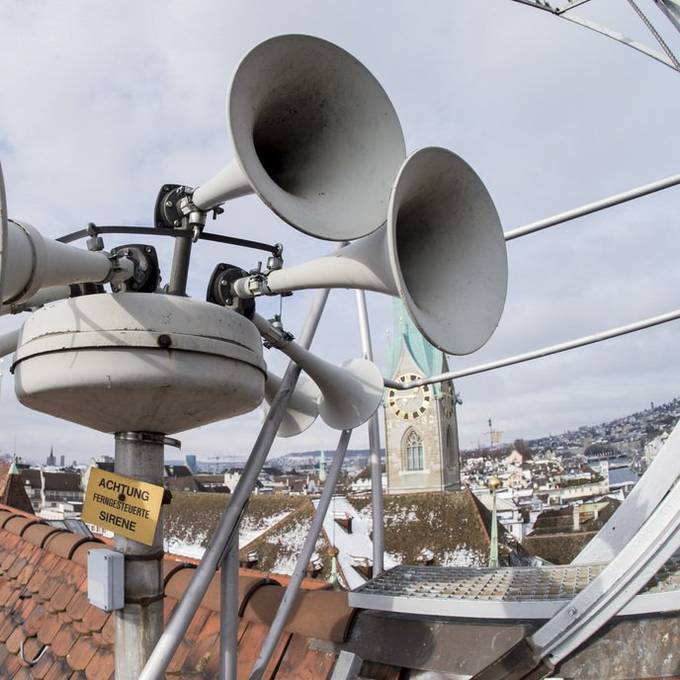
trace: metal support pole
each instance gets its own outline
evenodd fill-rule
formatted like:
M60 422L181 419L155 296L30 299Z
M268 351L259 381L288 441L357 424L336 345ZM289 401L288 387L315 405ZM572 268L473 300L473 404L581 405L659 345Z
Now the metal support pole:
M505 232L505 240L507 241L527 235L598 211L618 205L637 198L680 184L680 174L676 174L655 182L591 203L582 206L509 231Z
M290 580L256 661L250 674L249 680L261 680L289 617L290 613L296 602L297 597L303 578L312 555L340 474L352 430L343 430L340 436L331 468L328 477L312 520L311 526L292 574Z
M368 422L369 445L369 462L371 474L372 518L373 572L373 577L378 576L384 570L384 518L382 484L382 464L380 454L380 435L378 410ZM373 361L373 353L364 290L356 290L355 292L363 355L365 359Z
M220 589L220 657L219 680L237 680L238 609L239 563L239 525L237 525L221 566Z
M187 236L176 236L171 271L168 287L168 293L182 296L186 295L186 290L191 252L193 243L191 238Z
M499 564L498 559L498 544L497 521L497 502L496 489L491 489L492 497L492 511L490 539L490 550L488 564L489 568L498 568Z
M409 382L402 383L388 379L384 380L384 386L398 390L407 390L425 385L456 379L489 371L541 358L627 334L672 321L680 318L680 308L671 312L626 325L618 327L573 340L546 347L541 349L509 357L492 362Z
M222 558L226 547L234 534L242 512L252 492L282 420L301 370L297 365L291 362L288 366L278 391L273 401L229 503L194 574L192 579L141 674L138 680L161 680L167 667L184 636ZM321 289L314 300L298 343L308 349L318 325L329 291Z
M161 635L163 627L163 589L161 568L163 552L163 510L161 514L152 546L119 536L114 537L114 548L125 556L125 604L123 609L115 611L115 642L114 647L116 680L137 680ZM164 458L163 435L143 432L131 432L115 434L115 473L163 486Z

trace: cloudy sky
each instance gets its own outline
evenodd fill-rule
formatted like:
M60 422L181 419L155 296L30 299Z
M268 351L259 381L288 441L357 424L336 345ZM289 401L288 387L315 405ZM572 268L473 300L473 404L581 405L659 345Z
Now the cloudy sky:
M635 51L548 14L505 0L456 0L452 2L163 2L82 2L61 3L3 3L0 13L0 157L5 173L10 213L55 237L93 221L102 224L150 224L156 191L163 182L201 183L228 162L232 152L224 111L225 94L238 59L262 39L281 33L309 33L335 42L360 59L383 84L400 116L409 152L429 144L447 146L467 159L489 187L506 230L680 171L680 141L675 131L680 113L680 75ZM680 285L678 207L680 188L671 190L509 243L509 295L497 333L480 352L451 361L456 369L540 347L677 308ZM674 323L589 348L457 382L465 403L460 410L461 443L471 447L483 438L489 416L506 439L541 435L622 415L680 395L680 323ZM113 451L111 438L25 409L15 400L11 375L4 375L0 401L0 451L43 459L51 444L70 461ZM287 265L328 252L329 244L306 237L281 222L254 196L232 202L211 230L285 243ZM361 353L352 292L334 290L313 348L336 363ZM204 458L221 455L246 456L262 419L259 412L181 435L185 450ZM257 253L199 244L192 262L189 292L202 300L209 275L218 260L253 267ZM594 0L576 12L651 44L652 39L623 0ZM386 297L368 295L377 362L384 367L391 306ZM319 422L298 439L277 441L272 452L334 447L336 435ZM284 301L284 321L298 332L312 293L300 293ZM677 52L680 42L650 0L640 0ZM170 244L157 241L167 278ZM284 359L268 352L268 365L281 373ZM365 446L367 437L364 427L354 435L352 446ZM3 318L0 332L14 328L21 320ZM259 311L274 312L274 302L265 301ZM108 247L134 238L107 241Z

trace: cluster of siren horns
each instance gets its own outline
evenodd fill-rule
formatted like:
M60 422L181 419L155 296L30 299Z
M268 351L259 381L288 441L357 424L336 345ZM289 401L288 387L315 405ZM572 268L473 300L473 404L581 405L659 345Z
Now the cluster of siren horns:
M265 369L261 340L287 354L311 376L299 383L278 434L289 437L307 428L319 414L333 428L350 429L367 421L381 402L384 381L375 364L357 359L339 368L313 355L255 312L254 298L313 288L355 288L399 296L414 323L430 342L450 355L473 353L489 339L500 319L507 290L507 262L504 235L492 199L476 172L455 153L440 147L424 148L408 156L398 116L382 86L358 60L330 42L305 35L284 35L267 40L248 53L237 68L227 98L227 119L235 152L233 160L201 186L164 185L156 201L155 229L202 235L208 212L220 212L223 202L254 192L278 216L295 228L318 239L352 242L328 255L297 266L284 267L279 253L265 270L253 273L225 264L210 282L207 303L160 292L154 254L143 246L83 250L44 238L31 225L7 219L4 192L0 204L0 311L36 309L20 332L0 338L3 353L16 349L13 365L17 395L28 406L105 431L153 431L167 434L246 412L274 395L280 380ZM99 284L86 295L71 297L73 284ZM115 294L103 293L104 283L110 283Z

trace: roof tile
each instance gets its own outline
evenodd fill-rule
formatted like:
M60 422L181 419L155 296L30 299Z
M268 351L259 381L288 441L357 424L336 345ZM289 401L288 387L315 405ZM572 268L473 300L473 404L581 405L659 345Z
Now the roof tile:
M22 668L22 664L18 656L13 656L11 653L5 660L3 664L2 671L4 673L4 677L11 678Z
M67 660L70 666L75 670L85 670L98 649L97 648L91 636L82 635L75 643L67 655Z
M54 639L61 629L64 624L58 617L53 614L46 618L43 624L37 634L40 641L44 644L51 644Z
M38 604L24 621L24 629L28 635L32 635L37 634L38 630L42 627L47 619L51 615L43 604Z
M115 640L115 621L114 616L111 615L106 622L101 631L103 639L110 644L113 644Z
M46 675L44 680L64 680L70 677L71 673L72 672L65 659L56 659Z
M86 613L89 605L89 601L86 592L78 591L69 603L66 609L66 614L73 620L77 621L82 620Z
M23 539L38 547L42 548L48 538L54 534L63 532L62 530L56 527L40 523L36 523L26 528L22 536Z
M107 621L111 616L111 614L92 605L89 605L82 620L83 624L92 632L96 632L101 631Z
M56 554L66 559L70 559L76 548L80 545L91 540L86 537L73 534L69 532L62 532L51 537L46 541L45 546L47 550Z
M67 607L78 591L72 584L62 583L51 598L46 604L46 608L52 613L56 613L61 611L65 611Z
M18 536L21 536L24 530L31 525L42 524L37 518L30 519L22 516L15 516L9 519L8 519L3 528L7 531Z
M5 510L0 510L0 528L3 528L5 523L12 517L16 515L12 512Z
M43 680L47 674L54 662L55 658L50 648L48 647L33 668L32 666L31 673L36 680Z
M73 628L67 625L63 625L54 637L52 644L53 652L60 657L65 657L69 652L77 640L78 636Z
M17 626L17 622L11 614L6 617L4 624L0 628L0 642L5 643L12 634Z
M10 653L15 655L19 652L21 644L26 640L26 636L21 627L17 626L6 640L5 645Z
M114 676L114 659L113 648L110 646L99 646L98 650L88 664L85 673L88 680L113 680Z

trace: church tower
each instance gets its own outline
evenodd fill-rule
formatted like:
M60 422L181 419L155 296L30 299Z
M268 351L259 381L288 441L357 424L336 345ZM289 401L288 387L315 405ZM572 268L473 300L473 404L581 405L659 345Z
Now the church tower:
M385 439L387 482L387 491L391 494L460 489L460 467L455 390L450 382L404 391L387 388L385 402ZM405 382L438 374L450 370L444 354L427 342L414 325L399 300L394 300L394 332L391 341L389 375L393 380Z

